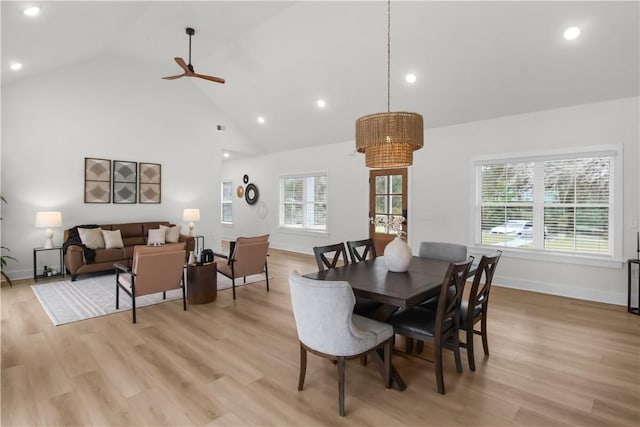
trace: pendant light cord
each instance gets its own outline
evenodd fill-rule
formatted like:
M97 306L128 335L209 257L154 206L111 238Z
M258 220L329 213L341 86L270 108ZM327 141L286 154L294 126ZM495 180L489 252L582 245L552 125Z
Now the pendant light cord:
M390 72L391 68L390 66L391 44L391 0L388 0L388 20L387 25L388 23L387 42L387 59L388 57L387 66L387 112L390 112Z

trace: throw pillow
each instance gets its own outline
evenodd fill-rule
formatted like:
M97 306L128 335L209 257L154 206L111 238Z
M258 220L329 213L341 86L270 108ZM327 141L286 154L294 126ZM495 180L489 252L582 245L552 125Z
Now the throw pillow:
M82 242L87 248L94 249L100 249L105 248L105 244L101 228L94 228L90 229L86 228L78 228L79 235Z
M160 229L165 229L165 241L168 243L175 243L179 242L180 234L180 227L176 225L176 226L169 227L164 225L160 225Z
M160 229L149 229L148 234L147 245L160 245L165 244L165 230L167 229L158 228Z
M106 249L123 248L124 246L120 230L108 231L110 230L102 230L102 233L105 244Z

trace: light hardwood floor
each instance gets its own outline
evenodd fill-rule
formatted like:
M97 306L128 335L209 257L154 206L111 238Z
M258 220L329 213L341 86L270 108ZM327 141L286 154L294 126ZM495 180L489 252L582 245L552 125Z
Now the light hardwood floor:
M517 425L638 426L640 422L640 317L628 314L623 307L493 287L489 315L489 358L482 354L480 338L476 337L479 352L476 373L470 373L463 350L464 373L456 374L452 354L444 352L446 395L438 395L429 350L419 357L396 353L393 362L409 386L404 392L386 389L373 364L364 367L356 360L347 363L346 418L338 417L336 365L310 354L304 391L297 392L299 354L295 325L290 306L287 277L290 271L311 272L317 267L312 256L271 250L268 269L273 277L269 294L262 283L240 287L233 302L230 289L219 292L217 301L204 305L190 305L184 313L180 300L140 309L134 326L129 312L54 327L30 289L31 281L23 281L1 289L1 426L75 425L94 426L180 425L253 426L369 425L376 426L488 426ZM399 337L395 348L404 349L404 341Z

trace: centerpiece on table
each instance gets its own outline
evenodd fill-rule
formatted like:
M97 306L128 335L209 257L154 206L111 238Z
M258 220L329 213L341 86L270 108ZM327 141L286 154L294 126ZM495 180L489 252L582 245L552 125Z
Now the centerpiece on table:
M406 272L412 259L412 250L403 238L407 234L402 230L402 225L406 219L402 216L379 216L375 218L370 218L370 222L375 226L383 226L396 236L392 241L388 243L384 250L384 260L388 270L392 272Z

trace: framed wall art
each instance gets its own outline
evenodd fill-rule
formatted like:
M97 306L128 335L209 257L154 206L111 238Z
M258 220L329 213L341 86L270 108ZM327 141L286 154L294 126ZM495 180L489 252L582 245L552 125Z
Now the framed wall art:
M139 165L139 203L150 204L159 204L161 201L161 165L153 163L145 163L141 162Z
M134 204L137 200L137 162L113 160L113 203L122 204Z
M84 203L111 203L111 160L94 158L85 158L84 169Z

